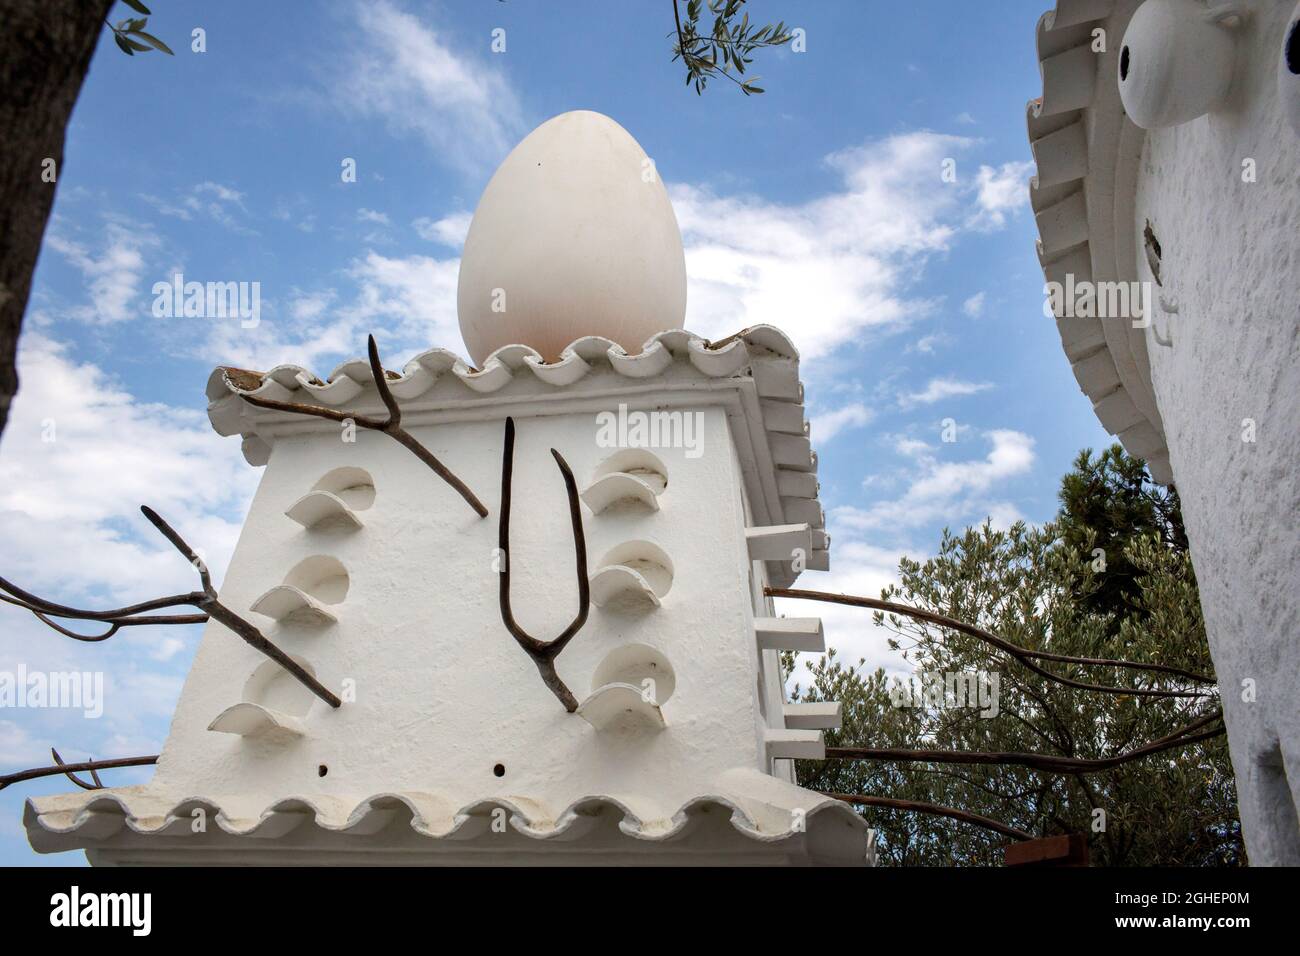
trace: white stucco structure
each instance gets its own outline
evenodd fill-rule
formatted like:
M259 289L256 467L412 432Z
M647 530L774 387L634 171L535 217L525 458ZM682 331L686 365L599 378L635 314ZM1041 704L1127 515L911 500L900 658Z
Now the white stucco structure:
M838 704L787 704L778 651L822 649L820 620L776 618L764 584L789 585L804 569L827 569L828 547L794 346L778 329L757 326L714 344L682 331L659 332L633 350L599 335L580 338L550 357L537 347L565 317L541 308L532 320L509 318L524 344L499 347L475 368L450 352L434 348L386 376L407 430L479 495L491 513L483 519L403 446L375 430L349 433L334 422L252 405L244 395L383 415L370 364L347 362L324 379L293 365L262 373L220 367L208 382L209 416L220 435L241 436L248 461L266 467L219 596L344 700L334 709L215 620L207 627L151 783L32 799L24 822L37 851L85 848L92 863L810 863L863 864L867 849L865 822L849 806L792 784L792 759L822 756L821 729L838 724ZM568 505L550 448L567 458L581 491L593 607L586 623L555 663L581 706L569 714L501 622L497 544L504 424L509 415L516 423L510 560L512 605L522 627L545 640L569 622L579 601ZM518 302L545 303L557 272L530 248L497 271L482 251L472 279L487 292L503 283ZM468 303L460 318L483 342L499 332L497 315ZM602 214L600 192L574 198L570 214L589 225ZM626 292L603 280L601 295L651 296L654 289ZM663 196L659 182L639 179L653 205ZM587 126L613 122L584 113Z
M1300 8L1291 0L1254 0L1222 6L1194 0L1061 0L1037 26L1044 94L1029 105L1028 127L1039 171L1030 191L1041 237L1039 251L1048 282L1151 282L1152 299L1145 315L1079 318L1055 311L1066 353L1102 424L1179 491L1225 712L1247 849L1254 864L1300 864L1300 594L1300 538L1295 527L1300 508L1300 308L1295 289L1300 268Z

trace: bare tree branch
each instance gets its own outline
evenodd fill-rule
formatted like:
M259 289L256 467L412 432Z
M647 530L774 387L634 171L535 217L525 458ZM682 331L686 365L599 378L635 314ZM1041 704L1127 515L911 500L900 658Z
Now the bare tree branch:
M1050 672L1034 663L1034 659L1039 659L1093 666L1110 666L1168 673L1200 684L1215 685L1215 679L1207 675L1201 675L1165 665L1106 659L1081 658L1031 651L975 626L932 612L902 604L864 597L809 590L765 587L764 591L768 596L810 600L867 608L910 617L955 630L986 642L1006 652L1032 671L1053 682L1078 689L1122 695L1167 698L1196 698L1213 696L1210 691L1166 691L1153 689L1131 688L1077 681Z
M825 795L847 803L863 806L877 807L946 817L987 829L1017 840L1027 840L1034 839L1032 834L988 817L958 809L925 802L858 794L848 794L824 791L818 791Z
M199 572L204 589L202 598L196 604L213 618L233 631L251 646L276 662L316 695L334 708L341 706L342 701L282 650L262 635L259 629L226 607L220 602L205 565L184 540L155 512L147 506L140 506L144 515L187 559Z
M335 709L343 702L301 666L261 634L260 630L221 603L206 567L200 558L170 525L148 506L141 506L141 511L154 527L186 558L199 574L203 590L160 598L121 608L99 611L75 608L48 601L22 589L0 576L0 588L11 596L0 595L0 599L30 611L45 623L66 636L85 642L98 642L113 636L120 627L153 624L201 623L212 617L233 631L251 646L276 662L316 695ZM51 621L50 617L98 621L109 625L109 630L99 635L79 635ZM207 613L196 615L140 616L142 612L183 605L189 605Z
M207 622L209 616L205 614L158 615L119 618L112 621L107 631L94 635L83 635L62 626L55 621L38 607L4 593L0 593L0 601L31 611L35 617L57 632L72 639L89 643L100 642L113 636L121 627L130 626L195 624Z
M509 550L509 538L515 429L513 419L508 417L505 424L499 528L500 577L499 600L502 619L507 629L521 647L534 661L544 682L571 714L577 710L578 702L556 672L554 660L586 622L590 607L590 588L587 570L586 545L579 498L574 477L566 461L556 449L550 449L564 478L569 506L576 558L576 572L579 595L579 610L570 623L553 641L543 641L531 636L517 623L512 612L510 598L510 577L512 565Z
M37 778L88 771L92 773L98 770L150 765L157 764L159 755L150 755L73 763L64 763L60 761L53 766L29 769L5 775L0 775L0 791L15 783Z
M321 406L300 403L284 402L242 394L243 400L262 408L312 416L343 423L350 421L359 427L388 434L413 453L451 487L482 517L487 517L487 509L470 489L436 457L401 426L401 410L387 383L387 374L381 365L374 336L368 336L368 353L372 374L381 399L389 414L384 419L359 415Z

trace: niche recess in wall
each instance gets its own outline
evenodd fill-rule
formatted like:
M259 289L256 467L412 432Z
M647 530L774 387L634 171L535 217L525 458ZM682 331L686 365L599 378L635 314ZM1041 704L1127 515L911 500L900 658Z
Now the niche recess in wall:
M355 467L340 467L329 472L316 483L310 492L291 505L284 513L307 529L337 527L358 528L363 525L358 513L371 507L375 499L375 490L372 478L366 470Z
M645 730L660 730L666 725L661 708L675 691L675 673L666 656L656 649L645 644L627 644L614 649L602 661L593 675L591 695L579 706L578 714L599 730L629 727Z
M667 487L668 477L667 469L659 457L647 449L626 449L617 452L606 459L597 467L591 483L580 494L592 511L598 514L612 507L641 507L654 511L659 511L658 499Z
M312 692L275 661L267 660L259 665L245 683L241 701L222 712L207 728L212 731L285 742L303 735L304 727L302 720L308 713L315 699ZM313 666L302 657L292 656L293 660L314 677Z
M622 543L605 554L590 580L592 601L598 606L612 610L643 611L659 607L671 588L673 581L673 563L665 551L651 542L637 540Z
M272 588L256 600L251 607L252 611L272 618L279 622L322 625L338 620L330 607L342 603L348 593L350 578L342 563L330 556L316 555L303 560L289 572L283 583Z

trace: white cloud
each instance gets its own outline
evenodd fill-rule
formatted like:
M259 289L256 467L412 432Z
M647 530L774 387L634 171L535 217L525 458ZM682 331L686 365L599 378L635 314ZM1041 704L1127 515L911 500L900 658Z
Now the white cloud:
M472 214L468 212L459 212L434 220L428 217L420 217L412 222L412 226L420 237L425 240L438 242L453 248L462 248L472 219Z
M688 327L715 338L752 324L767 323L788 328L796 321L801 354L812 359L877 329L900 327L931 310L935 304L913 293L926 259L945 250L970 215L971 190L947 188L940 182L941 160L973 144L973 140L923 131L897 135L832 154L826 161L841 176L842 186L836 192L801 204L781 204L754 197L723 197L696 186L676 184L670 191L684 236L689 282Z
M360 284L360 295L348 313L354 322L363 323L385 318L384 326L396 346L423 350L435 345L455 350L462 349L456 306L459 259L442 260L419 255L397 258L385 257L372 251L352 265L351 275Z
M828 442L843 430L867 425L874 417L874 413L862 403L854 403L829 412L816 415L811 420L811 434L815 441Z
M205 216L234 232L245 235L257 235L256 231L242 221L250 215L244 203L245 194L231 187L210 180L198 184L175 200L169 200L150 194L140 194L140 198L156 209L161 214L186 221L192 221L197 216Z
M938 347L952 343L952 338L943 332L924 335L909 347L909 351L925 354L933 354Z
M783 598L776 601L777 613L794 617L816 617L822 620L828 648L834 648L841 663L856 666L861 658L869 672L881 666L891 673L906 674L913 669L886 643L892 632L875 625L869 610L828 603ZM898 581L898 561L906 549L883 548L846 537L845 529L832 527L834 542L830 572L818 575L816 589L831 592L878 598L884 586ZM806 688L809 684L808 666L814 655L801 654L788 682L792 685L797 682ZM923 555L911 552L911 557L924 559Z
M932 451L933 447L929 444L923 441L906 437L899 437L895 442L894 446L896 451L901 455L909 457L914 457L926 454Z
M309 294L301 295L291 300L290 307L290 313L295 320L302 321L313 321L319 318L324 312L335 300L336 294L333 289L328 289Z
M358 221L365 222L369 222L385 226L390 225L390 219L385 213L362 207L358 211Z
M210 362L264 370L280 364L297 364L326 376L343 358L364 357L366 334L376 333L386 367L398 368L413 355L436 345L465 354L456 311L456 295L459 260L423 256L389 257L371 250L352 262L346 272L357 288L351 299L336 304L335 290L300 295L289 304L293 323L286 324L265 318L256 328L246 329L235 323L217 323L198 347L198 355Z
M9 720L0 720L0 765L7 769L17 769L42 764L49 759L48 745L33 738L28 729ZM67 754L61 754L67 759Z
M195 193L213 195L222 202L231 203L243 207L244 194L230 187L210 181L206 181L195 186Z
M136 302L137 288L146 265L145 253L159 246L157 237L151 232L119 222L108 222L99 251L93 251L81 243L66 238L57 227L48 232L45 238L46 245L66 258L85 278L90 304L67 309L65 313L80 320L97 323L112 323L136 318L140 310Z
M1000 228L1006 224L1007 218L1028 204L1028 183L1036 165L1031 161L1005 163L998 167L980 166L977 175L977 203L979 211L972 221L973 228L990 229Z
M931 379L923 391L899 395L899 405L904 408L933 404L947 398L970 395L985 391L993 387L991 383L975 383L962 381L949 377Z
M963 311L967 316L974 317L978 317L983 314L986 298L986 294L983 290L966 299L961 306Z
M919 444L909 449L916 464L908 490L900 498L875 503L866 508L847 506L834 509L833 516L836 521L857 532L871 531L885 534L938 522L954 524L995 514L1003 521L1011 512L1006 501L989 497L989 492L1005 481L1027 473L1035 461L1034 440L1026 434L1012 430L992 430L983 435L993 446L984 458L961 461L941 461Z
M445 32L386 0L356 3L352 8L353 29L348 33L352 53L340 59L333 101L347 111L384 118L393 129L422 136L439 158L465 171L476 172L499 163L521 132L521 113L515 93L498 66L503 59L474 58L465 51L476 47L452 41Z
M31 332L24 336L18 360L22 384L0 447L0 522L5 527L4 574L16 583L65 603L90 593L122 603L193 589L196 582L191 568L139 514L140 504L152 506L186 537L218 574L226 565L259 473L243 461L238 442L216 437L203 413L138 401L98 367L73 361L61 344Z

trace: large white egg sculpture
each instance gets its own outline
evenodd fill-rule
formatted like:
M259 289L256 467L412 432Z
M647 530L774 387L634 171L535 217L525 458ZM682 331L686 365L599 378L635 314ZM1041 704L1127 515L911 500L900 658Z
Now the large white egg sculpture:
M616 122L598 112L576 111L558 115L531 132L507 157L489 181L472 219L460 264L457 304L460 328L469 353L479 366L496 348L513 343L531 346L551 362L574 340L587 335L605 336L634 354L654 333L683 326L686 302L686 272L680 231L665 189L651 160L632 136Z

